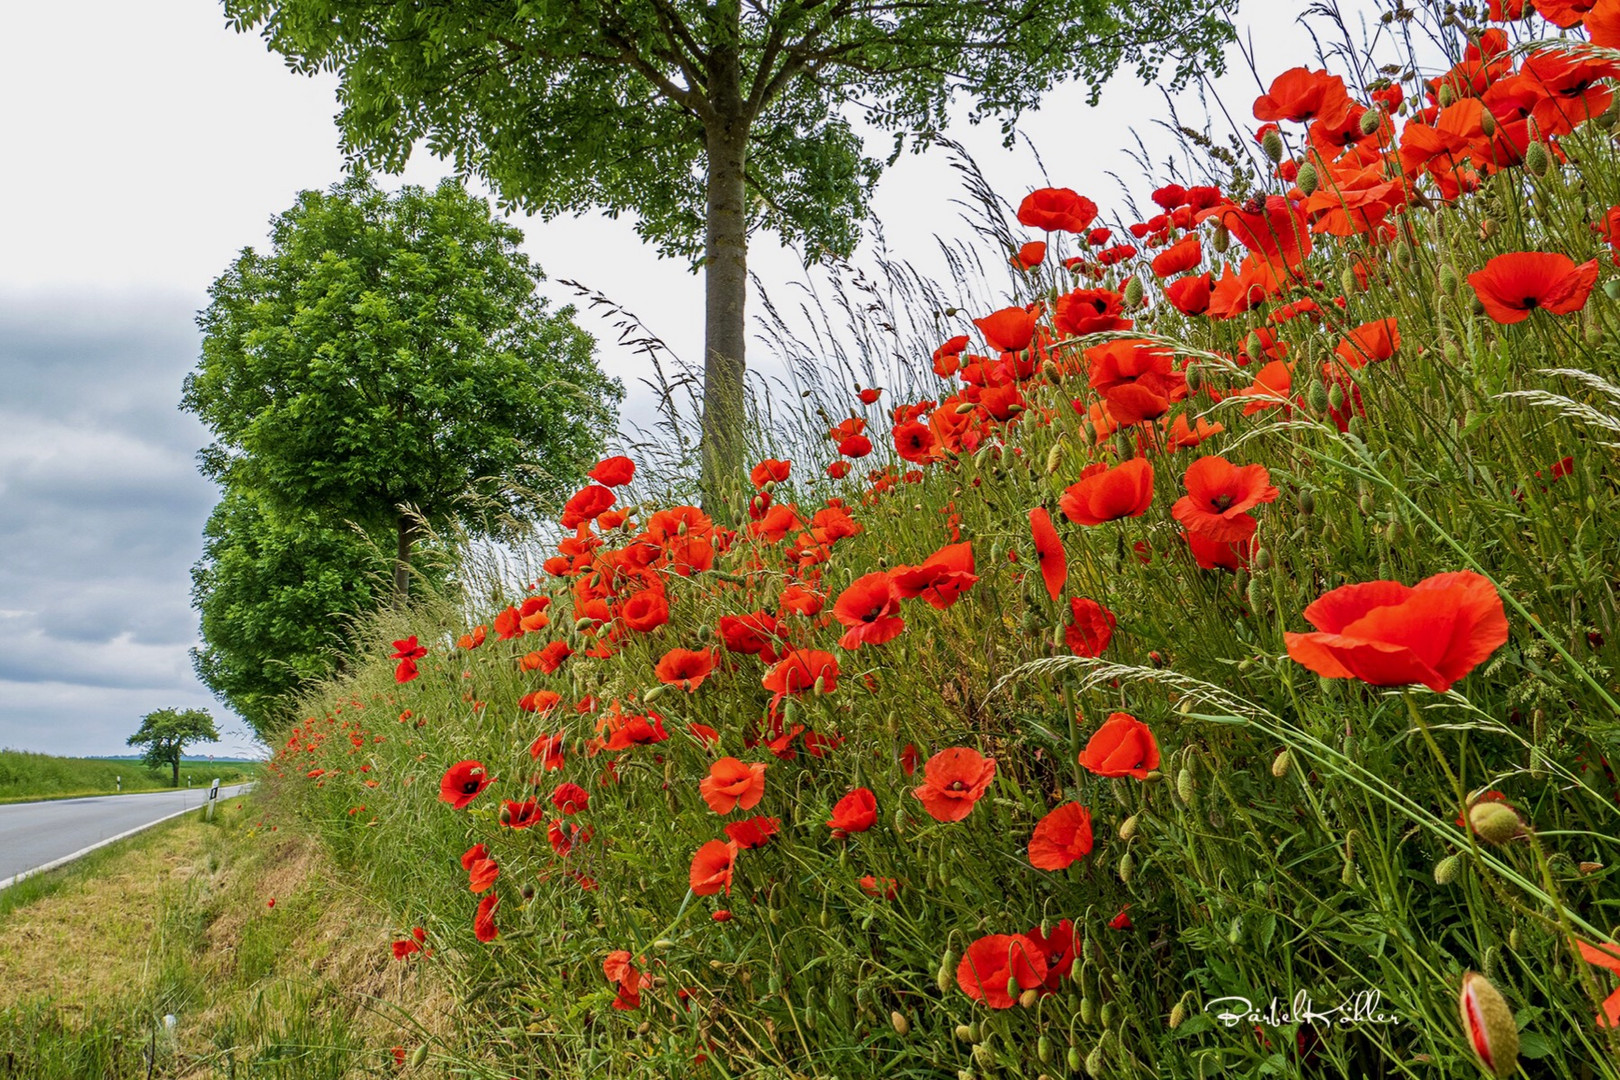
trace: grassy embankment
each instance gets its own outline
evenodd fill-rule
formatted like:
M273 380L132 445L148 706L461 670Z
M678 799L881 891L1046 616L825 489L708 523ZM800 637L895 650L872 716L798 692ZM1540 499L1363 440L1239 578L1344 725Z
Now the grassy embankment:
M168 770L151 770L134 760L62 757L7 749L0 751L0 803L112 794L119 790L118 778L122 777L122 792L127 793L170 789L172 776ZM203 760L182 758L180 784L206 787L216 777L225 785L258 778L262 769L255 763L213 763Z
M400 933L377 908L348 888L305 834L276 828L274 807L252 798L227 800L212 825L191 814L67 867L0 892L0 1078L38 1080L242 1077L323 1080L397 1073L395 1046L406 1056L448 1028L448 1010L421 955L396 963L387 944Z

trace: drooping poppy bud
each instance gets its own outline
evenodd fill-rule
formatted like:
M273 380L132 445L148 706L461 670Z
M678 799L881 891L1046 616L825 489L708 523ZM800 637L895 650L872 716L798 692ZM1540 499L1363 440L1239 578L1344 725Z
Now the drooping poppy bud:
M1506 804L1498 801L1482 800L1470 807L1468 813L1469 826L1480 838L1492 844L1502 844L1514 838L1521 832L1523 825L1516 811Z
M1498 1080L1503 1080L1515 1070L1519 1049L1519 1037L1512 1011L1500 993L1488 979L1476 972L1466 972L1463 978L1458 1003L1462 1026L1471 1046L1485 1071Z

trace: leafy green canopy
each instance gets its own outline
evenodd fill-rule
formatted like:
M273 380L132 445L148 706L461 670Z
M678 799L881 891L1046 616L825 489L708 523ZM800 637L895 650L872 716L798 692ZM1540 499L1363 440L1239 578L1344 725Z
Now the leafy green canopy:
M573 324L571 307L552 313L535 290L542 273L516 248L522 234L491 216L488 205L449 180L432 192L408 186L393 198L359 177L322 192L303 192L294 207L274 219L269 253L246 249L210 289L211 303L198 318L204 337L200 365L186 380L182 407L197 414L218 437L201 455L204 473L258 495L278 516L296 521L305 510L372 529L399 524L402 503L416 507L431 525L457 521L475 534L500 535L505 514L544 512L576 485L614 428L622 387L596 368L593 339Z
M864 153L852 118L895 133L897 155L907 134L943 129L957 93L973 97L973 122L997 115L1009 140L1016 117L1064 78L1085 79L1095 94L1115 69L1130 63L1145 80L1174 60L1173 85L1180 86L1204 63L1218 70L1235 0L1015 0L1009 3L865 0L524 0L470 4L399 0L224 0L227 17L239 32L254 29L299 72L341 74L339 125L345 150L357 161L397 172L419 140L464 172L485 176L507 205L549 217L591 206L637 214L637 230L664 253L697 256L704 248L706 131L747 131L746 180L753 197L748 218L810 248L849 253L881 165Z
M143 747L143 763L151 768L172 767L174 784L178 786L180 757L186 744L204 741L218 741L219 734L208 710L190 709L186 710L160 709L145 715L139 730L128 738L127 745Z
M309 513L294 521L280 521L268 514L254 495L227 487L204 528L204 555L192 569L193 603L200 613L203 646L191 651L198 677L267 741L284 725L283 705L304 685L335 672L351 620L374 610L386 599L391 563L386 553L351 529L327 527Z

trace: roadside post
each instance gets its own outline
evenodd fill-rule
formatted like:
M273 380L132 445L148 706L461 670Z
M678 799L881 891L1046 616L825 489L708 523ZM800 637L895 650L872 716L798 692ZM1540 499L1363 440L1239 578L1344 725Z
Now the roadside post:
M211 821L213 816L215 805L218 798L220 781L216 777L212 782L207 798L207 803L206 820Z
M116 792L121 793L121 775L116 775L115 778Z

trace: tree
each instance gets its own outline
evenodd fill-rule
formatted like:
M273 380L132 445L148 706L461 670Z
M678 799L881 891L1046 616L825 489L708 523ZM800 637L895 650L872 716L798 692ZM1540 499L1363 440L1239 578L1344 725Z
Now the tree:
M184 746L189 743L219 740L219 734L208 710L189 709L182 711L174 709L161 709L145 715L139 730L127 739L127 745L144 747L143 763L154 770L168 764L172 767L173 786L178 787L180 761Z
M349 621L376 608L387 598L391 561L371 541L348 528L329 528L308 512L291 521L277 520L253 493L227 487L205 526L203 556L192 568L193 604L199 612L204 646L192 650L193 664L200 679L268 743L285 721L284 710L304 684L330 675L338 667Z
M211 303L197 319L204 336L200 364L186 379L182 407L199 415L217 438L200 456L206 475L258 497L273 515L294 523L312 511L334 526L348 521L395 538L394 594L407 595L412 545L426 526L459 523L473 535L502 535L514 515L545 513L581 482L615 424L622 387L598 371L592 338L574 324L572 307L551 312L535 289L543 274L516 248L522 233L491 216L488 205L448 179L433 192L407 186L392 198L361 177L320 192L301 192L296 205L273 220L269 254L246 249L210 289Z
M637 214L637 230L668 254L700 255L706 276L703 462L707 498L720 498L722 481L739 475L745 449L743 400L747 239L761 224L815 252L850 253L881 165L865 154L851 116L895 134L894 161L907 134L943 129L958 91L974 98L973 120L998 115L1009 141L1018 115L1065 77L1082 77L1093 90L1125 62L1149 79L1171 57L1178 87L1206 62L1218 70L1235 0L1014 0L747 0L496 0L475 5L419 0L225 0L226 17L239 32L261 27L264 40L303 74L334 71L341 77L339 123L344 150L356 161L398 171L418 142L488 181L507 206L552 216L590 205Z

